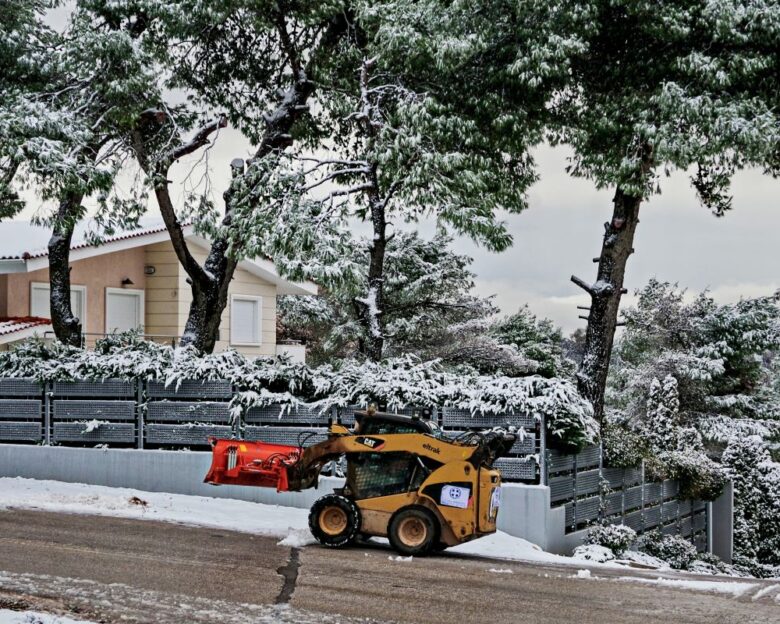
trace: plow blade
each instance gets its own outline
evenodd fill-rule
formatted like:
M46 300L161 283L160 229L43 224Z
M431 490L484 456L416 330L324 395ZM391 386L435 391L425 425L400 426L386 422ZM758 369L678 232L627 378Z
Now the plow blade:
M212 449L212 464L204 481L213 484L243 485L274 488L280 492L289 491L288 470L295 466L300 459L303 449L299 447L250 441L210 438Z

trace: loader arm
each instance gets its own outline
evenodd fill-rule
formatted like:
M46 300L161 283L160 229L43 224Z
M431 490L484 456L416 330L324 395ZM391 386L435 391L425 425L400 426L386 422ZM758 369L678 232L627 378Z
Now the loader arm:
M345 454L376 453L408 453L441 464L456 461L472 462L475 467L492 465L493 461L508 451L515 439L514 434L490 432L466 443L438 438L428 434L418 433L359 434L337 424L331 424L326 440L306 448L236 440L212 439L213 458L211 468L204 481L215 484L251 485L263 487L275 487L279 491L299 491L317 486L319 475L325 465Z

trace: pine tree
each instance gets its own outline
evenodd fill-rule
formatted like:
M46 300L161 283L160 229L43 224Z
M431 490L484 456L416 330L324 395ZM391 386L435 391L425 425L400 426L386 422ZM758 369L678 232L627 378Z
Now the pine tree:
M208 354L214 349L222 313L226 307L228 288L238 262L254 252L250 242L251 224L243 216L264 200L263 177L273 169L280 154L294 143L293 134L306 134L308 102L315 90L317 68L332 52L346 28L345 15L341 1L309 4L271 3L267 6L248 0L216 5L196 0L177 5L151 0L146 3L154 39L152 47L157 62L169 71L166 87L184 90L189 96L188 106L162 104L138 119L134 131L134 150L152 188L178 259L187 274L192 292L192 301L181 342ZM247 162L238 157L231 162L232 184L224 195L224 215L202 195L178 211L169 191L168 170L177 160L207 147L220 129L231 121L255 144L252 158ZM213 240L207 257L202 264L195 259L183 235L181 215L192 220L198 231ZM113 12L124 10L105 0L93 0Z
M560 140L575 148L570 173L592 179L598 186L615 188L613 216L605 225L595 282L571 278L591 296L585 352L578 374L579 389L592 401L600 418L628 256L632 254L641 203L660 190L659 174L694 167L698 171L693 180L702 200L718 215L729 209L728 181L735 170L751 162L764 162L777 144L780 129L775 105L759 96L765 84L776 85L777 70L772 77L772 62L766 53L777 40L777 7L769 8L766 16L750 2L727 2L606 0L587 3L593 24L585 36L586 52L572 59L574 89L559 100ZM736 25L740 30L732 36L724 24ZM743 19L746 10L760 25L754 28L752 19Z

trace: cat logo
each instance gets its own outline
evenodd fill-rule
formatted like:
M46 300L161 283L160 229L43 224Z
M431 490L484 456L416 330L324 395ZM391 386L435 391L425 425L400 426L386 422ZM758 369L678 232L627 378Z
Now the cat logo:
M384 440L375 438L365 437L358 437L356 440L357 442L366 446L372 449L379 449L384 444Z

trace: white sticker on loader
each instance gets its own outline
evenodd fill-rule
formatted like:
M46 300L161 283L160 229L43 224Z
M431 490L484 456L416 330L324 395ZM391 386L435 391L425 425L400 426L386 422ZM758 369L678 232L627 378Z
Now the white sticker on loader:
M496 487L493 491L491 495L490 505L489 512L489 516L492 520L497 516L501 503L501 487Z
M440 501L441 505L461 508L468 508L470 493L470 488L450 485L446 485L442 488Z

